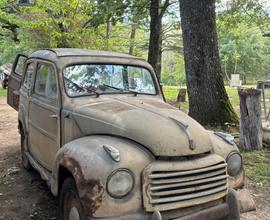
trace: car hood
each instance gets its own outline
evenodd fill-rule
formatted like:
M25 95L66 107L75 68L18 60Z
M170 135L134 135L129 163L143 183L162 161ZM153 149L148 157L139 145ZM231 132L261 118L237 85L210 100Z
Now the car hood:
M156 156L166 156L171 157L178 156L193 155L208 152L212 150L212 144L208 132L198 123L186 114L156 98L126 97L128 98L112 98L100 99L94 102L89 102L72 109L72 116L83 135L100 134L106 134L119 136L133 140L142 145L150 151Z

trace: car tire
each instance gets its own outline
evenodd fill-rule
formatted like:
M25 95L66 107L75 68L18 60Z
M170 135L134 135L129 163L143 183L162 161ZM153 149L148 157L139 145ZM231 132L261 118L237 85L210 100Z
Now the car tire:
M29 161L28 157L26 156L25 151L27 147L26 148L27 144L27 140L25 136L24 131L21 131L21 155L22 163L24 168L29 171L33 169L33 168L30 162Z
M82 206L76 186L76 184L73 178L67 178L63 183L60 195L60 220L85 220L87 219L83 206Z

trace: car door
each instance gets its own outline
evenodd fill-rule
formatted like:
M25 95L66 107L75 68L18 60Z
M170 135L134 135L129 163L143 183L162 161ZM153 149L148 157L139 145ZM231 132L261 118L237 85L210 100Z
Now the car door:
M27 58L27 56L21 54L17 55L17 56L13 65L11 73L9 77L8 84L7 103L17 111L18 111L19 105L19 91L21 83L21 81L23 77L24 69L24 65Z
M60 98L58 84L55 65L51 63L38 61L37 66L34 88L30 98L29 107L29 119L28 123L29 129L29 149L30 153L38 163L39 163L45 168L50 171L52 168L53 162L55 155L60 147Z

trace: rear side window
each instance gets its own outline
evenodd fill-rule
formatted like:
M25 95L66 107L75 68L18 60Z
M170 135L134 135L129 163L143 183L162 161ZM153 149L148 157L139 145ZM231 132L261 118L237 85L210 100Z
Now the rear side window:
M57 98L57 85L56 74L52 65L48 64L38 64L36 77L35 88L34 90L35 94L51 99L56 100Z
M26 67L26 70L24 80L23 85L26 89L30 89L32 86L32 81L35 68L35 64L33 63L28 63Z

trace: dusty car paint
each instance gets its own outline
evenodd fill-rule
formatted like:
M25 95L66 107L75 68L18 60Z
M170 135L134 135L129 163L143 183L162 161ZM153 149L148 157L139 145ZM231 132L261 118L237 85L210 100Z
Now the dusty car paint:
M94 206L95 208L88 207L90 212L96 217L105 217L122 215L135 212L141 209L142 200L141 193L141 181L140 179L142 170L152 161L155 159L144 149L138 144L129 140L105 135L92 135L94 136L83 137L68 143L58 151L56 162L53 171L54 175L51 184L53 193L56 195L59 190L57 189L58 185L58 177L57 172L60 166L67 167L71 173L74 173L76 181L81 186L85 184L83 180L90 181L94 180L97 184L96 189L98 189L100 194L96 194L98 192L93 188L94 192L86 190L84 187L78 187L81 197L89 201L85 204L94 204L91 201L91 197L85 197L85 194L95 194L94 199L95 197L98 201L101 199L102 203L97 202ZM117 201L109 196L107 193L102 193L106 186L106 182L108 177L113 171L124 167L128 169L132 169L135 179L135 183L133 191L127 197L122 200L121 199ZM120 163L113 161L103 148L106 143L116 147L119 150L121 157ZM71 157L76 161L80 163L80 167L74 167L70 164L66 165L71 160L66 158Z
M54 196L58 196L64 179L70 175L75 179L80 198L89 217L109 219L148 219L153 215L162 213L162 219L186 219L200 219L200 216L216 217L230 214L231 204L226 203L226 198L235 197L234 193L228 193L230 188L239 189L243 187L244 181L244 173L243 169L236 177L227 176L226 159L231 152L238 152L237 146L229 144L209 131L205 130L201 125L184 113L169 105L165 102L156 77L152 68L147 62L132 56L116 53L100 52L72 49L55 49L38 51L32 54L27 62L44 62L53 65L57 74L58 90L59 92L57 102L45 103L43 99L34 97L31 90L20 88L20 102L17 107L16 97L19 77L15 80L11 79L8 101L10 105L19 110L19 129L25 131L28 138L28 148L26 153L32 165L47 182ZM157 95L111 94L72 98L66 94L63 82L63 69L67 66L75 63L103 63L133 65L147 68L151 73L155 84ZM198 198L199 194L192 194L182 197L168 195L163 199L153 197L154 193L150 191L156 187L151 185L155 179L155 172L167 175L174 172L177 178L187 172L191 175L188 180L168 180L178 182L185 181L199 181L201 189L209 187L220 186L214 190L210 189ZM134 178L134 185L132 191L124 197L119 199L113 198L108 194L106 187L109 176L117 170L124 168L130 170ZM104 145L113 146L119 153L119 160L115 160L108 154ZM33 146L31 140L42 145L48 150L40 151ZM165 177L161 175L158 179L159 187L164 188L163 183L169 184L167 179L159 179ZM31 130L31 126L42 131L40 137ZM30 114L32 100L38 107ZM209 184L205 184L199 180L201 178L208 178ZM198 180L191 173L201 175ZM217 166L216 171L212 171L212 166ZM188 191L198 189L190 187ZM37 127L38 122L43 127ZM34 85L34 76L31 81ZM44 117L45 113L49 117Z
M214 145L213 146L213 151L218 155L219 155L224 158L227 159L228 156L233 152L239 152L239 150L235 144L233 145L228 145L230 144L224 145L224 141L220 138L218 136L214 135L213 131L208 131L211 139L213 144L214 143L216 144ZM236 177L228 176L229 189L230 188L238 189L243 187L245 182L245 176L244 169L242 169L240 173L235 176Z
M132 95L126 97L114 95L115 97L105 96L98 98L88 98L86 103L77 104L78 99L73 101L72 106L66 106L67 111L73 112L69 116L74 119L83 135L100 134L104 133L128 138L138 142L144 146L156 156L181 156L201 154L212 150L212 144L208 134L203 127L183 113L165 103L161 100L156 98L142 97L132 97ZM188 124L187 130L189 131L193 140L195 148L190 150L189 144L189 140L186 133L176 122ZM159 123L155 126L153 126L157 122ZM165 130L168 132L163 132Z

